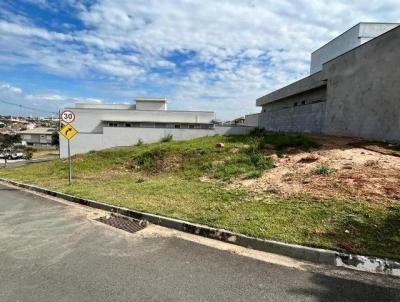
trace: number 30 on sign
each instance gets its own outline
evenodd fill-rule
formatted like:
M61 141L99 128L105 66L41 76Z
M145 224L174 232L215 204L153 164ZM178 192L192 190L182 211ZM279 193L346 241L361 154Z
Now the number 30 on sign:
M66 110L61 113L61 117L62 121L66 123L70 123L74 121L75 120L75 116L74 112L73 112L69 110Z

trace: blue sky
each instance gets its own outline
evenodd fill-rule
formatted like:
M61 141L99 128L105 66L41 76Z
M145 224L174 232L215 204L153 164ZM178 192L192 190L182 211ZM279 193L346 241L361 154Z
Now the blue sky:
M366 6L365 1L255 0L244 1L236 0L169 1L137 0L0 0L0 99L52 112L76 102L132 103L135 96L151 95L167 97L170 101L169 108L179 110L213 110L221 120L259 111L255 104L255 99L308 74L310 53L337 35L361 21L400 22L400 5L398 1L370 0ZM23 109L0 103L0 114L44 115L38 112Z

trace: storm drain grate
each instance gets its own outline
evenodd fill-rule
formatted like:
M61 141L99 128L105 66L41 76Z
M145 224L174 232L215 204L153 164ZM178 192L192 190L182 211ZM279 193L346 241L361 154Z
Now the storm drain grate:
M145 228L147 224L145 221L141 221L127 218L119 216L112 215L110 216L105 216L95 219L95 220L116 228L132 233L138 232L139 231Z

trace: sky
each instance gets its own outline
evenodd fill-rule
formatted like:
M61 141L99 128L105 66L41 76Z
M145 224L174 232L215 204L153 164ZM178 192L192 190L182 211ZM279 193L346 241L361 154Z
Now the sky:
M260 111L255 105L255 99L309 74L310 53L358 22L400 22L400 2L396 0L352 0L325 1L309 0L196 0L31 0L0 0L0 100L25 106L21 107L0 103L0 114L45 116L78 102L133 103L136 96L162 96L169 100L169 109L215 111L219 119L225 120Z

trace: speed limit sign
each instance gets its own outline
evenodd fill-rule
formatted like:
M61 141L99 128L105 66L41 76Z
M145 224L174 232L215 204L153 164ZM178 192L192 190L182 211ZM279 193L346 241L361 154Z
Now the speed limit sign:
M75 116L74 112L73 112L69 110L66 110L62 112L61 117L62 121L66 123L70 123L74 121L75 120Z

